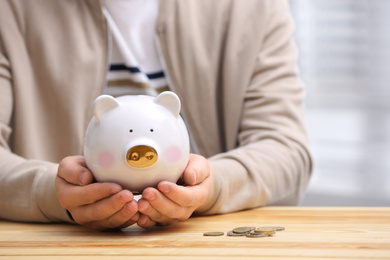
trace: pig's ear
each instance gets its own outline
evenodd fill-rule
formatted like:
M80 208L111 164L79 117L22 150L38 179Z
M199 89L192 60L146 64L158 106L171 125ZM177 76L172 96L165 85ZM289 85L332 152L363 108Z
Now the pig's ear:
M154 101L158 104L162 106L168 110L177 118L179 117L181 107L181 103L179 98L174 92L168 91L164 91L166 92L163 92L156 97Z
M101 115L105 113L107 111L117 106L119 106L119 102L113 97L108 95L101 95L95 99L94 106L94 112L93 112L97 123L100 123Z

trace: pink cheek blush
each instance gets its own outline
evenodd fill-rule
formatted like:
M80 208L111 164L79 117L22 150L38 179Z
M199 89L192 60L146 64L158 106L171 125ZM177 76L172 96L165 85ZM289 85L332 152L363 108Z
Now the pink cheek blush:
M179 161L181 159L182 153L180 148L176 146L171 146L165 150L165 156L168 162L171 163L175 163Z
M98 158L98 163L100 167L106 169L112 167L114 165L115 159L111 152L106 151L102 151L104 152L99 153Z

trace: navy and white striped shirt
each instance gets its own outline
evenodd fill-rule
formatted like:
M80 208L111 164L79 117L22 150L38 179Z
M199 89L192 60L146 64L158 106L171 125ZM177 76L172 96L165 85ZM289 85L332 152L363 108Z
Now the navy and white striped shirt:
M158 0L102 0L103 6L103 11L107 20L111 37L110 38L109 69L107 73L107 86L104 93L116 96L134 94L142 94L155 95L165 89L167 85L164 72L160 60L161 56L156 47L156 24L158 13Z

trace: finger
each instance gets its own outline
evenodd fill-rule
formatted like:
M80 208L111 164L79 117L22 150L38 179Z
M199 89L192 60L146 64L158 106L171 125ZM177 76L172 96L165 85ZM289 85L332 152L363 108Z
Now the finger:
M138 206L137 201L133 200L128 203L124 205L124 206L121 210L110 217L106 220L108 228L116 228L120 226L122 228L127 227L125 226L131 225L137 222L138 220L139 214L137 214L138 212ZM135 217L134 219L132 218Z
M151 206L150 202L156 200L157 196L159 196L159 192L154 188L147 188L143 191L141 199L138 202L139 211L150 218L157 221L159 219L161 222L161 214L157 211Z
M192 186L200 183L210 175L210 171L209 166L207 159L202 156L194 154L190 154L188 165L183 173L182 178L185 184Z
M139 226L143 228L150 228L156 225L157 224L156 222L149 219L149 217L143 214L140 214L140 216L138 222L137 221L138 226Z
M146 189L143 193L143 199L139 201L139 211L150 218L150 220L163 224L168 224L178 220L183 220L188 218L191 213L189 209L182 207L173 201L164 196L162 193L157 190L153 189Z
M123 206L120 210L108 218L103 220L94 222L88 225L96 229L102 230L113 229L120 229L125 228L134 224L138 221L139 217L137 201L133 200Z
M138 206L139 212L143 214L148 216L149 218L154 220L157 221L163 221L161 214L153 208L148 200L144 199L140 199L138 202Z
M62 206L68 210L85 205L91 204L98 201L118 193L122 190L121 186L115 183L94 183L84 186L77 186L70 184L63 179L57 178L56 181L56 187L59 200Z
M93 182L94 180L93 174L91 172L86 166L85 160L83 156L70 156L65 158L59 163L58 172L58 176L66 181L75 185L79 185L83 186Z
M157 189L168 199L174 202L182 207L197 207L201 205L205 202L208 192L211 188L211 178L206 178L203 182L197 185L193 186L183 186L177 185L173 183L165 181L158 183ZM154 201L152 205L155 203Z
M122 191L112 196L98 201L92 204L87 205L76 208L71 212L73 217L77 223L82 224L87 224L92 222L101 221L108 219L118 212L128 203L133 200L133 195L130 191L126 190L122 190ZM119 215L117 219L121 217Z

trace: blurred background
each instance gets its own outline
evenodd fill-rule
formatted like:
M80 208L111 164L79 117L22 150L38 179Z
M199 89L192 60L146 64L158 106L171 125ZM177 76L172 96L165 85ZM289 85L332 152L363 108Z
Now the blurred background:
M308 191L301 205L306 206L390 206L390 4L390 0L289 0L296 27L295 38L298 46L300 58L299 64L302 78L306 84L307 93L306 108L307 123L314 160L314 170Z

